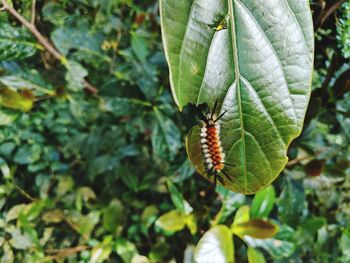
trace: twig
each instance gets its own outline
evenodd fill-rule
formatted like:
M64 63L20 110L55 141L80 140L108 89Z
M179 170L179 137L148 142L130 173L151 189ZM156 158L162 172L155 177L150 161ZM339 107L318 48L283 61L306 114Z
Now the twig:
M14 182L13 184L17 190L18 190L21 195L27 199L32 202L38 201L39 200L33 197L29 194L23 189L16 184Z
M87 246L79 246L75 247L62 249L55 249L45 250L45 253L50 254L55 254L53 255L47 256L43 259L38 262L41 263L42 263L54 260L59 260L78 253L84 251L91 249L91 247Z
M324 150L320 150L316 152L312 155L301 157L297 158L292 160L287 163L286 167L291 167L305 160L308 160L314 158L323 152L324 152Z
M23 25L36 37L38 41L52 56L58 60L64 65L66 64L67 60L45 37L40 33L34 24L28 21L11 6L7 1L8 0L1 0L4 9L8 11L10 13ZM94 94L96 94L98 91L95 87L86 80L84 80L85 89ZM34 5L35 0L32 4ZM33 18L32 16L32 20L33 22Z
M340 0L335 3L329 8L325 10L322 11L318 17L315 28L317 29L315 30L319 29L328 18L331 15L347 0Z
M31 24L33 25L35 24L36 12L36 0L32 0L32 5L31 20Z

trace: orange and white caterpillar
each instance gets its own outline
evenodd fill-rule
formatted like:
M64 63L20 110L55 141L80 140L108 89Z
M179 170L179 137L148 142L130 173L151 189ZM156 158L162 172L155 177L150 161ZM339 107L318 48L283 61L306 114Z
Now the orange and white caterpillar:
M218 121L222 118L225 113L224 111L218 118L214 113L217 105L217 101L214 106L213 112L204 117L204 120L201 125L200 134L200 140L202 152L204 160L207 170L208 177L214 175L214 183L216 187L218 175L221 172L230 180L228 176L223 170L225 166L225 154L221 145L220 130L220 125Z

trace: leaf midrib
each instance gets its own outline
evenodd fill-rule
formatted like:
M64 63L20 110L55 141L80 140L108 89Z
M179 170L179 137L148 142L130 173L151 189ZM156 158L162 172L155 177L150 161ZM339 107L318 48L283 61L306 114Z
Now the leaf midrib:
M247 170L246 159L245 138L244 136L245 132L243 118L242 104L241 100L240 87L241 87L240 82L240 73L238 57L238 53L236 37L236 33L235 20L233 2L235 0L228 0L229 13L231 29L232 44L233 54L233 58L235 74L236 88L236 94L239 111L240 124L241 130L241 138L243 147L244 163L244 170L245 190L244 188L245 192L247 188Z

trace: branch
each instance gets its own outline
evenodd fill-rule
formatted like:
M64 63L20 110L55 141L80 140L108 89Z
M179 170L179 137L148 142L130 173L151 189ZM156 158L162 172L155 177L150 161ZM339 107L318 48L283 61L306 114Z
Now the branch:
M11 6L7 1L8 0L1 0L4 9L8 11L10 13L24 26L36 37L38 41L52 56L58 60L63 64L65 64L62 62L67 60L66 59L49 41L49 40L44 37L38 30L34 24L28 21ZM98 91L93 85L88 82L89 81L84 80L85 89L91 92L91 93L96 94ZM32 17L32 22L35 18ZM36 1L34 1L33 6L35 2Z
M87 246L79 246L75 247L62 249L54 249L46 250L45 252L49 254L55 254L53 255L47 256L43 259L38 262L42 263L47 262L54 260L58 260L57 261L78 253L84 251L91 249L91 247Z
M335 3L329 8L325 10L324 9L318 17L317 22L315 27L316 31L319 29L328 18L331 15L347 0L340 0Z

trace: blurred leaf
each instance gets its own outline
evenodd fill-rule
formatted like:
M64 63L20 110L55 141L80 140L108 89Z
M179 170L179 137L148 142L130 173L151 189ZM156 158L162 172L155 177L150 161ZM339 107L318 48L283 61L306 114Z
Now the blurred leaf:
M296 248L296 244L293 238L295 234L294 230L289 227L285 226L280 226L278 234L274 238L264 239L255 239L245 235L245 239L248 243L251 246L264 248L274 259L278 260L290 257L294 252Z
M251 247L248 247L247 255L248 257L248 262L251 263L266 263L266 261L263 254L257 250Z
M51 35L51 38L58 50L64 55L68 55L69 51L75 50L79 50L86 55L92 54L98 56L100 55L99 50L100 52L100 47L102 43L102 34L90 31L88 27L84 25L79 26L81 27L59 27L54 30ZM61 19L65 17L60 17Z
M38 73L32 72L29 73L25 72L19 72L20 76L14 75L9 75L1 77L0 78L0 83L1 83L5 86L13 89L14 90L28 90L40 92L48 95L53 96L55 95L55 92L50 85L45 82Z
M80 91L84 88L84 84L83 82L85 77L87 77L88 73L86 69L79 63L75 61L69 61L64 65L66 65L67 71L65 78L68 84L67 87L72 91Z
M22 92L18 92L12 89L5 87L1 88L0 89L0 105L10 109L19 110L25 112L30 111L33 105L33 99L34 99L30 91L28 90L23 90Z
M142 223L146 228L147 229L154 223L157 218L157 215L159 211L157 207L154 205L150 205L145 208L142 213L141 218Z
M84 236L87 240L91 234L95 227L99 222L100 220L100 216L99 212L95 211L93 211L86 215L82 215L78 213L71 214L67 216L68 219L72 221L72 222L76 227L80 234Z
M61 210L57 209L56 209L52 211L45 212L42 216L43 221L48 224L49 223L57 223L61 222L64 218L64 214Z
M124 219L125 214L124 213L124 209L125 209L120 201L116 199L115 199L110 202L110 203L108 207L104 210L103 215L103 225L106 230L109 231L114 234L117 234L121 227L122 227L122 223Z
M225 263L230 262L234 263L234 251L233 240L231 232L229 228L223 225L217 225L208 231L203 235L196 247L194 255L195 261L199 263L210 263L214 262L219 263Z
M5 242L2 247L3 254L0 261L2 263L13 263L14 261L14 254L12 249L8 242Z
M73 190L74 182L73 178L70 176L60 176L58 179L58 185L56 189L57 196L62 196L66 194L68 192L72 190Z
M6 222L9 222L13 220L18 218L19 214L25 210L23 209L26 209L28 205L26 204L19 204L14 206L7 212L6 217Z
M55 25L64 25L65 20L68 18L68 14L60 4L54 2L50 2L46 4L45 5L42 10L42 15L43 13L44 20L48 21Z
M180 133L178 129L172 120L166 117L157 109L155 109L155 115L158 123L155 128L152 135L152 144L154 152L160 157L163 158L169 156L170 160L173 160L179 149L181 145L180 137Z
M340 246L342 253L342 262L346 262L350 261L350 231L348 229L343 232L341 237L340 240Z
M42 148L38 145L34 144L36 145L27 145L21 146L14 156L14 161L19 164L21 165L25 165L32 164L39 160L41 160L40 159L42 152Z
M5 126L10 124L18 117L18 113L17 112L4 109L1 109L0 107L0 126Z
M187 214L188 213L192 212L193 209L189 209L189 211L185 211L185 201L182 195L177 188L171 181L167 181L168 191L169 189L171 199L174 205L178 210Z
M134 255L134 256L131 261L131 263L149 263L149 261L147 257L140 255Z
M250 207L248 206L241 206L237 211L235 215L235 217L233 223L231 227L232 228L239 224L244 223L248 221L249 221L250 217Z
M138 59L142 62L146 62L146 59L149 53L147 45L147 43L143 37L138 35L137 33L131 33L131 46Z
M300 225L301 227L313 235L314 234L316 233L318 229L319 229L323 226L327 224L327 222L326 218L320 217L311 217L313 218L309 218L304 222Z
M279 217L282 222L294 227L298 224L303 216L305 208L305 194L301 185L291 181L285 179L283 190L280 197L278 204Z
M138 254L138 252L135 245L132 243L123 239L118 239L116 242L115 247L117 254L123 259L124 263L128 263L131 262L132 258L136 255Z
M268 217L273 207L275 200L275 192L274 187L271 185L255 194L251 208L251 217L254 218L261 218Z
M190 231L192 235L195 235L197 232L198 226L197 228L197 223L195 215L191 214L190 215L186 215L186 220L185 218L186 224L186 225Z
M18 27L14 27L5 22L1 21L0 24L0 61L13 60L19 60L27 58L33 56L38 48L42 49L40 48L42 47L32 40L29 33L23 28Z
M234 226L233 225L232 232L235 234L241 237L248 235L254 238L263 239L271 238L271 237L275 236L278 231L278 226L270 222L259 219L253 219L247 222L241 223L240 223Z
M170 245L165 242L165 241L161 239L153 246L149 254L149 259L150 257L151 262L163 262L165 261L165 257L167 257L169 253Z
M93 247L92 251L91 252L91 258L89 262L90 263L92 263L105 262L109 257L112 252L112 247L113 241L112 243L113 237L111 236L106 236L103 241L103 242Z
M173 210L158 218L155 225L166 231L173 232L179 231L183 229L185 227L186 221L186 216L184 213L177 210Z
M30 236L26 233L21 234L21 230L16 228L17 229L11 230L10 231L11 237L10 241L9 241L12 247L21 250L25 250L36 247L35 246L35 244Z

